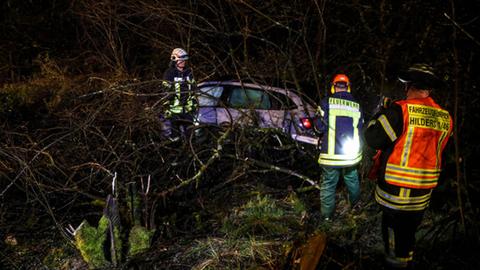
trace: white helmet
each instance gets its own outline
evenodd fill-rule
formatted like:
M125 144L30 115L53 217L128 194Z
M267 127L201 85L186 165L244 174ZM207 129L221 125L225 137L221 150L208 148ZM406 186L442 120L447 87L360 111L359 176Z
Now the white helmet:
M185 61L189 59L188 53L183 49L181 48L176 48L172 51L170 60L175 62L179 61Z

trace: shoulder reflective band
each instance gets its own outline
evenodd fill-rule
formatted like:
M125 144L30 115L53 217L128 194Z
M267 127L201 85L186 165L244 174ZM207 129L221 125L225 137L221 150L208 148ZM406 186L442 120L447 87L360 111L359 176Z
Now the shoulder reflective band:
M394 131L385 115L381 115L378 119L378 120L381 124L385 132L388 136L392 142L396 140L397 138L397 137Z

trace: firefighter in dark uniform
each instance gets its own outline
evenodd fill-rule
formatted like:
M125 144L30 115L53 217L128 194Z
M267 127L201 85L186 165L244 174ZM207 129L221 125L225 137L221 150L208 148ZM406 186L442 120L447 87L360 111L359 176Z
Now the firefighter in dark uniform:
M323 135L322 143L318 162L323 171L320 194L321 204L321 213L323 218L328 221L333 217L335 209L335 201L336 187L341 176L342 176L349 195L349 202L352 207L357 203L360 197L360 189L357 165L362 160L362 150L361 146L360 133L363 123L363 118L360 106L351 93L351 87L349 78L344 74L337 74L333 80L331 88L331 96L323 99L320 104L320 112L322 119L318 128Z
M385 250L385 261L388 268L397 269L411 268L415 241L415 233L422 220L424 212L429 203L433 188L437 185L442 163L442 153L452 132L453 123L450 114L436 103L431 96L431 91L441 85L440 79L436 76L431 67L425 64L415 64L399 75L399 80L405 85L406 99L394 102L376 114L368 124L365 134L366 143L373 148L381 151L378 157L380 166L378 171L375 198L382 210L382 232Z
M183 48L175 48L171 54L170 61L171 59L170 66L164 73L163 78L163 86L169 91L170 95L165 113L165 130L164 134L174 140L178 140L180 134L186 135L187 128L193 124L195 106L196 102L194 93L195 83L194 77L191 69L187 65L187 61L189 58L188 54Z

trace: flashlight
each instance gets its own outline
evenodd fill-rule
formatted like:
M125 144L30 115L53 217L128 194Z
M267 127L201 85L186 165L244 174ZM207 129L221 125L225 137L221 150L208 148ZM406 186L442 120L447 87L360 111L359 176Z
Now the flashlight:
M342 150L343 154L348 155L354 155L358 154L360 147L358 139L357 140L347 137L344 142L342 148Z

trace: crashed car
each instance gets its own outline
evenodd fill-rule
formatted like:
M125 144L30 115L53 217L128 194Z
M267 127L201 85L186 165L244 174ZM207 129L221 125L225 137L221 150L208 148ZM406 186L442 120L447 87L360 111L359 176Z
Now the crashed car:
M304 144L313 145L316 149L318 146L319 138L315 131L314 125L315 117L315 108L307 99L297 92L293 90L251 83L246 83L234 80L228 81L208 81L198 84L198 102L197 121L201 124L220 126L238 125L277 129L288 135L296 141Z

